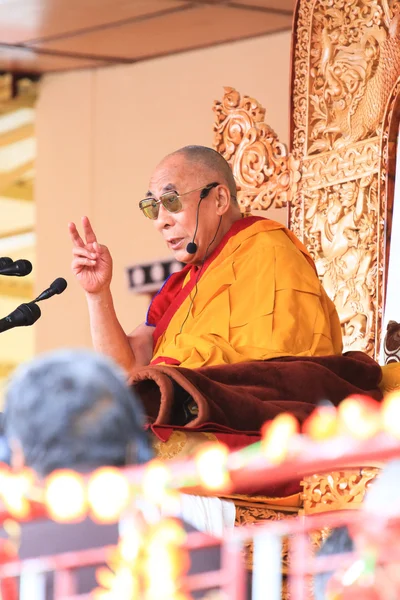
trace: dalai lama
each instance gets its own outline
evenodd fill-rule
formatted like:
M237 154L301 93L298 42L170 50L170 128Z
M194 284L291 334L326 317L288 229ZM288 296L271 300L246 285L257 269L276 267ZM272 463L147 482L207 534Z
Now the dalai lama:
M320 283L312 258L299 240L281 224L261 217L243 217L236 198L236 185L230 166L218 152L202 146L187 146L169 155L160 162L150 179L149 189L138 206L144 218L150 219L176 259L186 265L181 271L170 276L153 300L143 323L130 334L124 332L115 313L110 287L112 275L112 259L108 247L99 243L87 217L82 218L83 236L73 222L68 225L73 246L72 270L86 294L94 349L111 356L126 371L142 398L150 421L160 424L196 427L228 428L233 431L257 431L264 421L285 410L291 411L302 421L319 401L329 400L336 404L350 393L366 393L380 399L379 383L381 375L379 365L361 353L342 354L341 326L335 307Z

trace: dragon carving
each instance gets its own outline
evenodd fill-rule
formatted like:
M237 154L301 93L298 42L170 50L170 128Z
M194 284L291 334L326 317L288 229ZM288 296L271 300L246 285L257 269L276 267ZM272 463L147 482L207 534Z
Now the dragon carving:
M391 91L400 73L400 13L391 16L387 0L383 0L381 6L374 0L353 0L341 3L321 2L325 9L314 15L313 32L313 40L318 40L311 55L310 84L311 96L309 142L308 154L339 148L377 134L382 122L386 104Z
M393 98L400 81L400 0L318 0L312 3L300 0L296 25L296 43L294 47L294 68L292 102L292 149L294 157L301 160L298 192L290 206L289 225L303 241L315 259L319 275L337 308L341 323L345 350L362 350L374 356L378 354L381 323L385 267L386 180L385 176L388 119L393 112Z

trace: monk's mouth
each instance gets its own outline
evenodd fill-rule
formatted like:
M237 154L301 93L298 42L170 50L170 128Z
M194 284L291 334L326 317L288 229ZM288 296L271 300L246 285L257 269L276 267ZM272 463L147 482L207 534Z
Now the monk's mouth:
M178 238L170 240L167 243L169 247L173 250L176 250L180 248L183 244L184 240L184 238Z

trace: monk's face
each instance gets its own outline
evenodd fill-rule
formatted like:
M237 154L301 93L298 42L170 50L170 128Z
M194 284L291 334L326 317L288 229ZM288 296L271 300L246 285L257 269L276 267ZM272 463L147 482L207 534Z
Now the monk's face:
M210 254L222 237L225 232L223 227L218 228L221 216L218 207L218 196L222 191L218 188L211 189L208 195L201 203L199 211L198 227L195 239L198 248L195 254L188 253L186 249L187 245L192 242L196 226L196 215L201 193L201 189L214 182L218 182L218 176L206 168L186 160L183 156L178 154L167 158L157 167L150 181L149 191L154 198L159 199L164 192L172 191L185 195L180 198L182 209L176 213L169 212L160 202L158 217L154 221L155 226L178 261L189 264L201 264L205 256ZM210 245L213 239L216 235L214 242Z

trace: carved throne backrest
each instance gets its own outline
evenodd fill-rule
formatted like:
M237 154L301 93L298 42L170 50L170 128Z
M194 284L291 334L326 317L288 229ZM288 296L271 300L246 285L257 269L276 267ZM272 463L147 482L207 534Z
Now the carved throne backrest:
M238 188L238 201L245 212L287 206L289 227L305 244L314 258L321 281L337 308L341 322L345 350L362 350L375 357L378 353L390 241L395 165L395 149L400 118L400 0L299 0L296 7L293 36L291 88L291 116L290 153L264 119L266 110L255 100L240 94L232 88L226 88L223 100L215 103L214 146L231 164Z
M265 110L258 101L247 96L241 96L234 88L226 87L223 99L214 103L214 110L216 117L214 128L214 148L219 151L230 164L237 184L237 199L243 212L249 213L253 210L266 210L272 207L281 208L288 205L295 194L300 174L298 170L299 164L288 151L286 145L279 141L278 136L270 126L264 122Z

